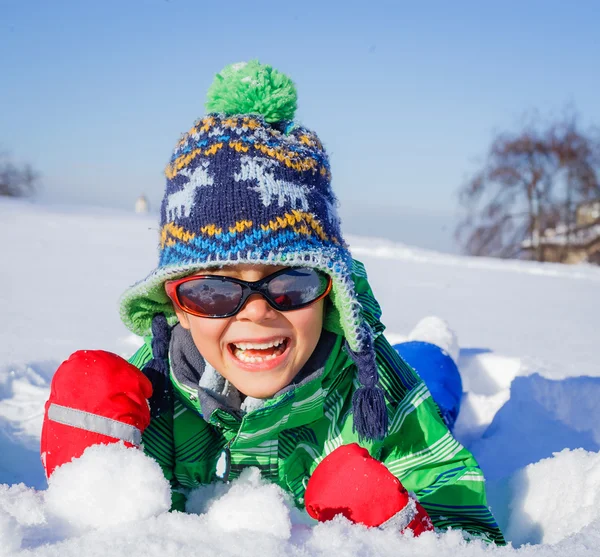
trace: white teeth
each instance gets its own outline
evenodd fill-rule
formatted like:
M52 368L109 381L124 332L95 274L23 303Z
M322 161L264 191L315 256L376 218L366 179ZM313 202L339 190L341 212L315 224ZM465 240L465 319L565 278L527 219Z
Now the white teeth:
M275 353L263 356L251 356L245 353L246 350L265 350L272 347L278 348L283 345L286 339L283 337L266 343L252 343L246 342L236 343L232 343L234 347L233 353L236 358L247 363L256 363L271 360L279 356L281 353Z
M254 363L266 361L273 359L279 355L274 354L263 357L250 356L246 355L243 351L237 350L235 352L235 357L244 362L249 363Z
M277 347L281 345L286 340L283 336L282 338L273 340L266 343L251 343L249 342L233 343L235 347L241 350L246 350L250 349L261 350L267 349L273 347Z

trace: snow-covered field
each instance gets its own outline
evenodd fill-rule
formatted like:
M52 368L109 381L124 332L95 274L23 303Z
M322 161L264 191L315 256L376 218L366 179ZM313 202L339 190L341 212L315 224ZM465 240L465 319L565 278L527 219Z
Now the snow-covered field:
M0 234L4 237L0 270L0 459L0 531L0 555L59 555L172 556L186 554L217 555L414 555L443 557L461 555L600 555L600 364L598 360L600 300L600 268L499 261L438 254L380 240L350 237L354 255L365 263L374 289L382 305L390 341L403 340L418 320L432 314L446 319L457 333L461 349L459 361L465 393L455 435L474 452L487 476L490 504L512 546L491 549L477 542L465 543L458 532L409 538L393 532L365 529L340 520L315 526L304 514L291 507L282 491L261 481L252 470L231 486L206 487L190 501L191 514L167 513L167 487L155 464L140 453L117 446L95 448L57 473L47 487L38 454L42 414L52 373L73 350L101 348L129 356L140 343L118 320L117 299L126 286L144 276L155 265L157 226L154 218L107 210L48 207L0 199Z

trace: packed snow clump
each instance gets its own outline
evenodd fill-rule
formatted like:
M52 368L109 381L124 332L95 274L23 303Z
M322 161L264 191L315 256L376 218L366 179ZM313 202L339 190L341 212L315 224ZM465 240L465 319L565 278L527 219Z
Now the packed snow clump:
M208 508L207 517L208 523L213 529L231 532L242 530L247 530L270 535L283 540L290 538L292 526L290 515L290 505L289 498L279 486L263 481L257 468L250 468L244 470L237 481L233 483L227 493L213 502Z
M78 529L95 528L105 528L122 523L143 520L170 510L171 494L170 486L157 462L148 457L141 450L128 448L120 444L90 446L81 457L56 469L49 480L49 486L45 496L46 510L48 514Z

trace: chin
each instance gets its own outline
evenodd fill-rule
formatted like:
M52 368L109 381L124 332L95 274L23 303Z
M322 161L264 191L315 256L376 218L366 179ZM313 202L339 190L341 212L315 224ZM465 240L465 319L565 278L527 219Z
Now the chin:
M256 383L249 385L245 385L241 388L236 386L240 392L249 397L260 399L267 399L272 397L281 390L286 387L291 383L291 378L289 381L283 382L272 383L269 385L256 385Z
M245 395L253 398L262 399L267 399L272 397L287 385L283 385L283 386L275 388L267 389L246 389L247 392L242 391Z

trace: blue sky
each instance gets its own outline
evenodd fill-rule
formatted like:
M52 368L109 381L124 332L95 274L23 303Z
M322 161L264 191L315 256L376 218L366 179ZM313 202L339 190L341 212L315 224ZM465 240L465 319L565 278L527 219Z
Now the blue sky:
M257 58L291 75L300 93L297 119L318 132L330 153L335 191L348 207L397 207L418 213L451 214L457 210L456 190L484 155L495 130L515 129L527 111L538 110L544 115L560 113L567 103L576 106L585 124L600 123L600 42L597 38L600 6L592 1L406 2L306 0L302 2L156 0L48 1L0 0L0 145L18 160L31 162L43 173L43 196L48 199L130 207L143 191L156 206L162 194L164 166L178 137L204 110L205 93L215 73L228 63Z

